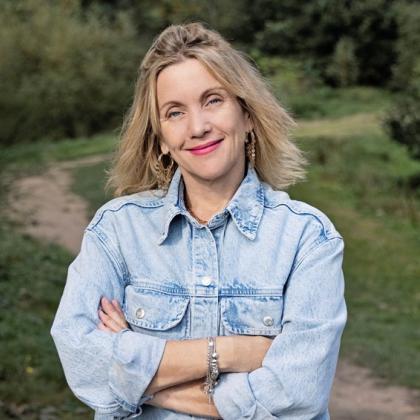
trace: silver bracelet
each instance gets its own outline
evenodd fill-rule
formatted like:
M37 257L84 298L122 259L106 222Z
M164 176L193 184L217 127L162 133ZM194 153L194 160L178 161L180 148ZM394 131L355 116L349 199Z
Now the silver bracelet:
M212 337L208 337L208 353L207 357L208 365L208 369L205 383L204 384L204 392L208 395L209 399L209 403L212 403L213 395L215 387L218 383L219 372L218 363L218 354L216 351L216 340Z

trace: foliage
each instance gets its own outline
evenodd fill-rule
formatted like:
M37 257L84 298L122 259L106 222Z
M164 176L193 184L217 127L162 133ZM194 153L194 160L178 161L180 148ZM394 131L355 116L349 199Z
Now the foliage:
M396 141L406 146L413 157L420 160L420 83L413 84L409 90L403 92L398 99L392 109L388 112L384 121L386 127L391 137Z
M337 55L343 56L343 42L353 42L352 69L358 64L358 77L354 80L362 84L384 85L389 80L391 73L391 67L395 60L395 42L397 37L395 11L392 7L394 0L372 0L368 1L356 0L351 2L347 0L339 0L331 1L319 0L303 3L298 3L292 0L277 2L273 0L261 0L253 2L251 7L254 11L253 15L258 15L257 10L264 8L262 27L256 34L256 45L265 53L296 56L308 61L320 71L325 80L334 83L337 75L331 79L328 69L329 64L337 60Z
M343 37L338 42L335 47L334 53L330 63L327 69L327 74L338 86L348 86L356 84L356 83L359 78L359 65L355 53L355 43L351 38Z
M410 91L410 84L414 83L420 79L420 4L416 2L403 1L395 8L398 24L399 36L396 44L396 48L398 53L398 59L393 68L393 74L392 87L397 90L406 91Z
M111 21L97 8L82 9L77 0L61 0L57 2L44 2L40 0L19 0L15 2L2 2L0 7L0 110L2 121L0 128L0 145L45 138L58 138L88 135L110 127L119 125L132 93L132 85L136 67L143 49L137 45L135 30L126 14L116 13Z
M205 0L198 2L194 0L147 0L132 3L119 0L112 2L115 9L132 10L139 34L147 32L155 34L168 25L195 20L204 21L219 31L237 46L248 52L258 49L262 54L299 59L329 83L344 86L355 83L379 85L385 85L389 81L396 58L395 44L398 37L396 12L398 8L399 0L354 0L316 0L309 2L298 2L291 0L232 0L228 2L221 0Z

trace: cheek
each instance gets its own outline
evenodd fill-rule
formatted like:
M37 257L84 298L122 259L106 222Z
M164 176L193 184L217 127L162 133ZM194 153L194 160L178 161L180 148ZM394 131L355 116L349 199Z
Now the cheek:
M179 134L177 129L173 127L169 128L170 127L166 127L161 129L162 141L162 145L169 149L169 150L173 150L177 148L178 147L180 143L179 139L181 138Z
M241 140L245 138L246 126L246 120L241 111L234 109L230 109L229 112L223 112L217 115L214 121L224 132L232 136Z

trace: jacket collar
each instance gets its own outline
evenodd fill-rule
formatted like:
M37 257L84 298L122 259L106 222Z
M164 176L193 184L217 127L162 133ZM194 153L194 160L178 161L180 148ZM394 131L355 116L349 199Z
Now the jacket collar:
M230 214L240 232L250 240L254 240L256 236L257 230L263 213L264 205L264 189L254 168L250 166L248 166L246 175L232 198L223 211L212 217L209 223L209 227L214 227L226 216ZM184 183L179 166L174 174L168 189L167 193L163 199L161 231L158 241L159 245L163 243L169 234L171 223L177 214L181 214L186 217L190 217L185 207L184 198Z

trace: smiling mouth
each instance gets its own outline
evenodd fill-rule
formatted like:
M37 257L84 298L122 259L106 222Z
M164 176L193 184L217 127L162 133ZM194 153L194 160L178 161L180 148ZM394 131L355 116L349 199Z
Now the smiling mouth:
M192 151L201 150L207 148L216 144L222 141L224 139L222 139L218 140L209 142L204 145L201 145L194 148L188 149L186 150Z

